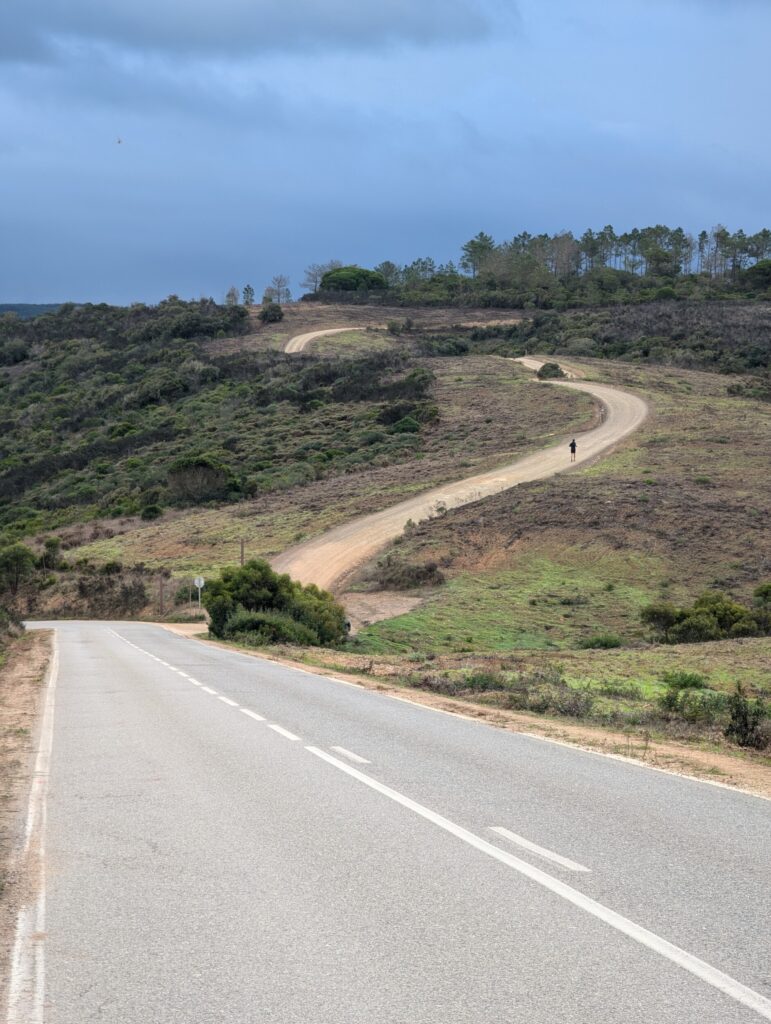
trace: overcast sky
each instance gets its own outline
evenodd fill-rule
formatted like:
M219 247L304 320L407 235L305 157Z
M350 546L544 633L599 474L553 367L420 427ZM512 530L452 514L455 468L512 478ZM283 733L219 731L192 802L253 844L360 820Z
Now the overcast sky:
M259 294L274 273L287 273L297 294L305 265L333 258L370 266L387 259L405 263L419 256L457 260L459 245L482 229L502 241L517 233L665 223L695 231L719 223L752 231L771 225L770 52L771 7L766 0L352 0L0 0L0 301L156 301L168 294L222 298L229 285L251 283Z

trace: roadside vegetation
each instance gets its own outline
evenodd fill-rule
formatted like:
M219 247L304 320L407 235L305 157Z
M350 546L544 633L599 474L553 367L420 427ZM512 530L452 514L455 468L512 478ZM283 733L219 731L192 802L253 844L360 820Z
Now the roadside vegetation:
M209 632L215 638L233 640L248 646L262 646L279 643L290 643L311 646L323 646L342 642L346 635L346 621L344 609L330 594L313 585L305 586L273 571L265 560L250 560L244 567L224 569L219 577L208 584L204 596L204 604L210 617Z
M262 322L257 311L170 299L154 308L64 307L39 319L0 318L5 366L0 372L0 416L6 428L0 449L0 547L6 632L24 615L150 617L189 621L197 619L191 576L204 571L212 635L248 646L278 644L293 655L343 665L441 699L513 714L745 752L744 757L768 758L768 526L771 510L767 481L767 303L743 301L737 290L730 301L703 303L659 297L636 305L543 313L513 322L459 327L452 312L411 310L401 317L396 306L292 306L281 321ZM269 556L359 514L375 511L425 488L511 459L588 427L594 414L589 399L561 388L535 386L511 355L555 353L550 373L572 372L643 393L653 413L640 432L596 465L449 511L438 506L429 522L410 524L401 540L363 569L352 587L376 602L379 591L399 591L416 605L404 615L367 625L347 640L344 613L332 596L278 578L260 559L233 570L242 541L248 558ZM362 328L324 341L298 357L278 351L287 336L347 322ZM741 269L721 275L722 287L741 286Z

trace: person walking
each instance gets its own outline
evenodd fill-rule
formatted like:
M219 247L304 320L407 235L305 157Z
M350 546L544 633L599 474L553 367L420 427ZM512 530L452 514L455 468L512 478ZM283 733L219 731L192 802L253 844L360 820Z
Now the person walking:
M575 463L576 457L577 443L574 437L569 444L570 453L570 461Z

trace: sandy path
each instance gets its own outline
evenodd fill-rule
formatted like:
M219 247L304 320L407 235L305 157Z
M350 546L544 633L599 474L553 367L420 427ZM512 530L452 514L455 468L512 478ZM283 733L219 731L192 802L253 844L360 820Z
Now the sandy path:
M328 589L402 533L407 521L418 522L436 514L442 506L448 509L469 503L529 481L546 478L596 459L638 428L647 416L647 405L640 397L609 386L579 381L554 382L559 386L582 391L597 399L602 408L602 419L597 427L577 435L578 450L575 464L570 464L566 438L558 444L492 470L439 486L376 513L356 518L321 535L291 548L271 560L273 567L305 583L313 583ZM287 344L285 351L300 351L315 337L337 332L328 330L297 336ZM543 362L530 356L518 360L529 369L537 370ZM534 386L547 386L534 381Z
M347 327L319 330L298 335L290 339L285 346L284 351L287 353L296 353L300 352L312 341L319 337L341 333L367 329L362 327L351 326Z

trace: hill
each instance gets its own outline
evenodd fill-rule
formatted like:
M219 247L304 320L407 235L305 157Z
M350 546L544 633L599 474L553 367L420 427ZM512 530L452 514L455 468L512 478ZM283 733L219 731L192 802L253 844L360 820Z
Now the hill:
M23 319L31 319L43 315L56 312L59 308L61 304L50 304L0 303L0 316L7 314L11 314Z

